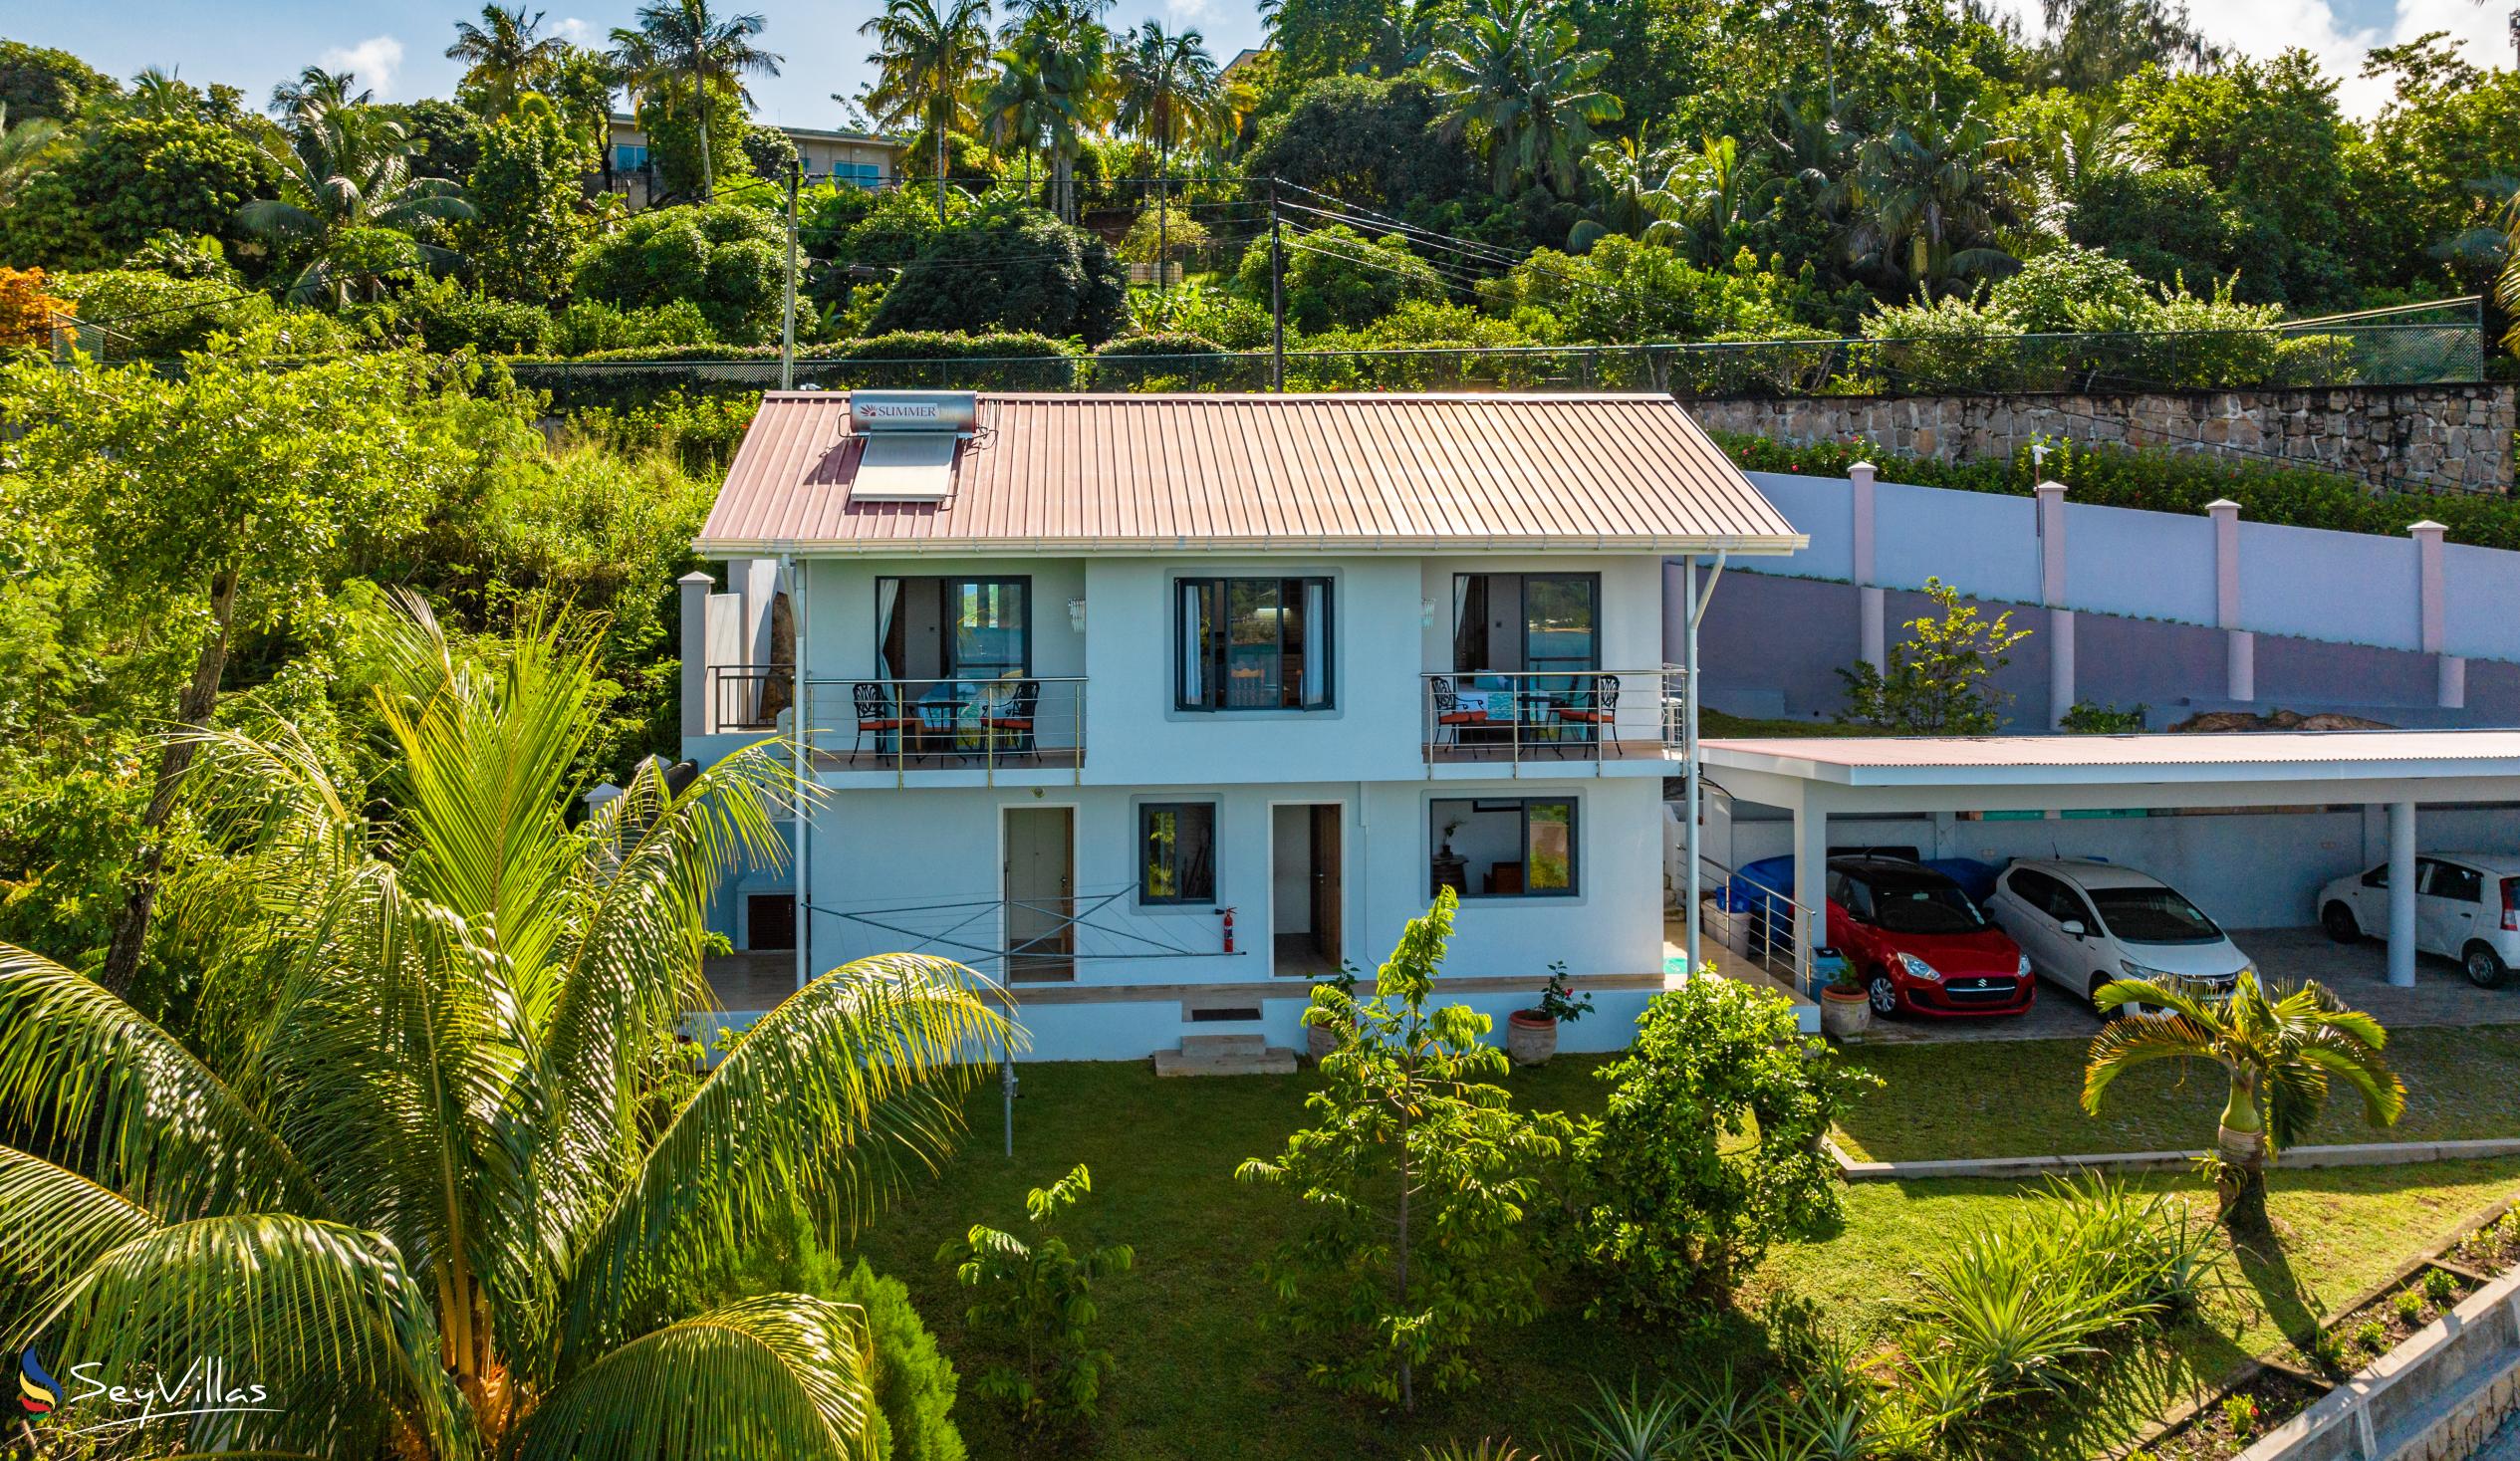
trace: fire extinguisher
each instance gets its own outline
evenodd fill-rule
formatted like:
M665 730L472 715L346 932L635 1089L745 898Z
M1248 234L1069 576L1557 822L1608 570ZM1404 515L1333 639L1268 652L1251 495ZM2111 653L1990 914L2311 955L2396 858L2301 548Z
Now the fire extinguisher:
M1222 919L1222 952L1226 954L1235 953L1235 908L1228 906L1218 910Z

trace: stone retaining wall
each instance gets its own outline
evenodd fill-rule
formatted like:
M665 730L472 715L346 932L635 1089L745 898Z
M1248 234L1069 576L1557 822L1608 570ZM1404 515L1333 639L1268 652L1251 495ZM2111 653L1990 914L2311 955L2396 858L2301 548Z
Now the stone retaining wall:
M1863 440L1897 454L1943 460L2002 458L2040 438L2205 453L2263 465L2277 459L2344 471L2382 488L2511 492L2514 480L2514 430L2520 428L2520 384L2485 384L2218 390L2126 394L2064 394L1690 400L1687 408L1706 428L1801 444Z

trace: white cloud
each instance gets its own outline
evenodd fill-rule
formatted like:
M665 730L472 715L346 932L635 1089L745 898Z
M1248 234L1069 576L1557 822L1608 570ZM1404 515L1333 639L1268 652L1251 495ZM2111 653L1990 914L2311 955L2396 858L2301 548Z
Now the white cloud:
M1178 21L1193 21L1205 17L1211 11L1211 0L1164 0L1166 11Z
M402 43L389 34L366 39L351 47L328 49L318 60L327 71L349 71L355 74L361 86L374 90L379 99L389 99L405 53Z
M2386 80L2365 80L2359 75L2366 54L2372 47L2403 43L2432 30L2448 31L2464 47L2467 60L2479 66L2506 66L2510 60L2505 5L2464 0L2395 0L2385 25L2350 25L2341 18L2334 0L2203 0L2190 6L2191 21L2208 40L2241 54L2264 58L2295 48L2309 50L2339 84L2339 104L2351 117L2370 118L2387 103L2391 91ZM1999 8L2020 16L2029 34L2043 31L2039 0L1998 0Z
M587 45L595 37L596 28L593 23L578 17L566 17L557 23L553 30L559 37L575 45Z

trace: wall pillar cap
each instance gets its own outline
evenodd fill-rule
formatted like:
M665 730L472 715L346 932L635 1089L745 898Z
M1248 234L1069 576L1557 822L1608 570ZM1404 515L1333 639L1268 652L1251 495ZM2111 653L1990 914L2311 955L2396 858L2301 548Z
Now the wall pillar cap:
M2053 480L2044 480L2034 485L2034 492L2041 494L2065 494L2069 489L2066 484Z
M1849 465L1848 472L1851 477L1859 473L1869 477L1878 473L1875 465L1867 460L1860 459Z
M2242 510L2242 505L2228 498L2219 498L2205 505L2209 512L2229 512L2236 513Z
M2426 518L2409 525L2406 531L2417 536L2437 536L2446 533L2446 525Z
M695 570L680 577L676 582L681 585L704 584L713 586L715 582L713 576L704 571Z

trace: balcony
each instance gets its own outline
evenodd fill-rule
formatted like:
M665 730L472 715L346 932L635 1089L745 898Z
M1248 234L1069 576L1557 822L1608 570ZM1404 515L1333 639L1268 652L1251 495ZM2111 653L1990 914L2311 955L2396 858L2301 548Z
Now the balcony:
M1086 681L1083 677L1009 676L983 679L806 679L806 733L817 770L891 772L897 777L928 771L979 771L993 778L998 771L1080 771L1084 762ZM714 730L731 733L789 734L793 678L790 666L720 666L711 670L708 703Z
M1640 671L1534 671L1420 675L1421 755L1428 766L1459 764L1502 766L1518 777L1528 768L1541 775L1624 762L1660 766L1667 748L1678 745L1680 673L1660 668Z

